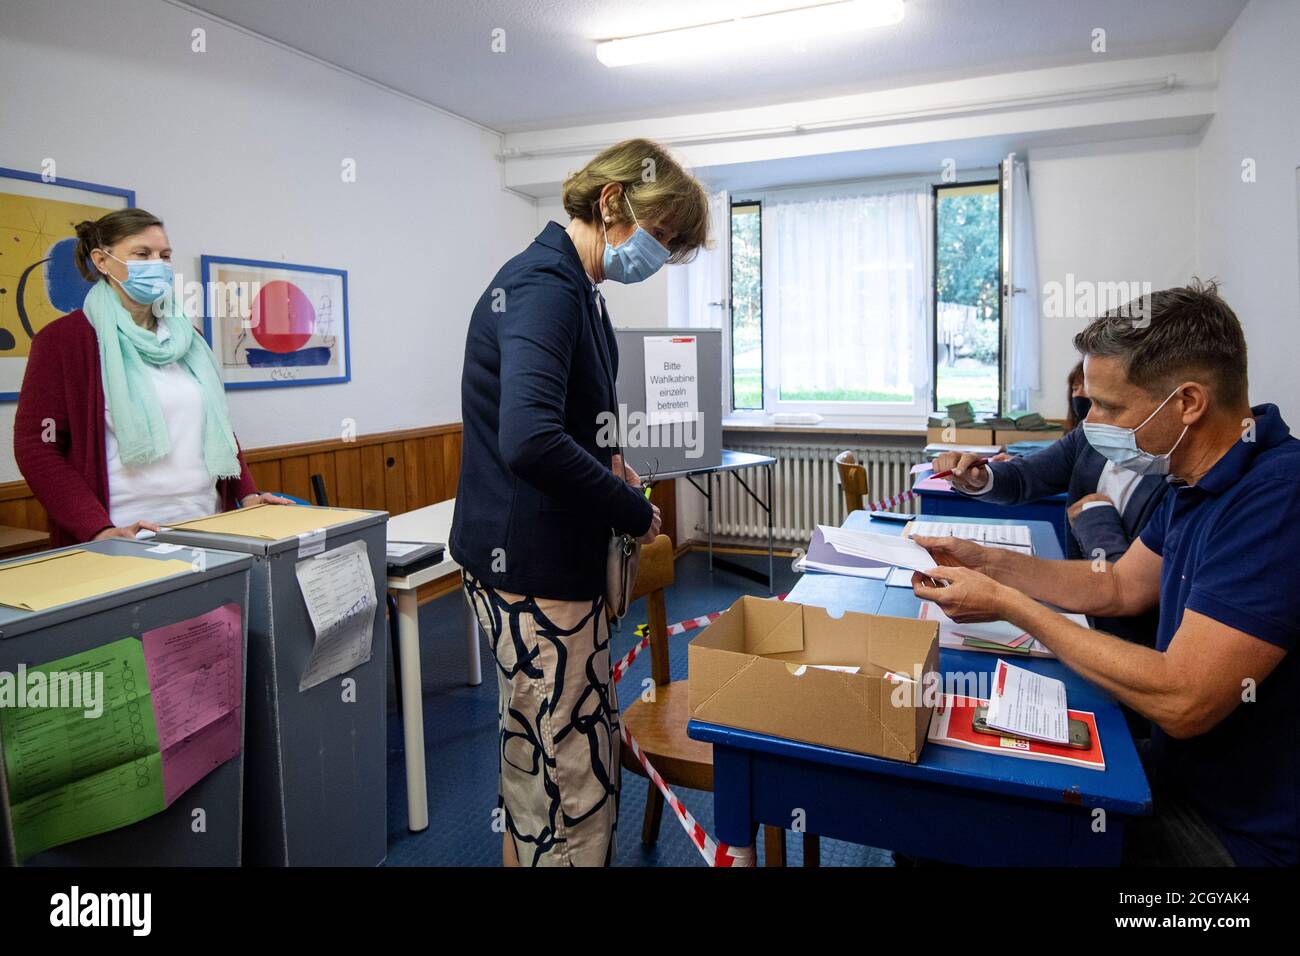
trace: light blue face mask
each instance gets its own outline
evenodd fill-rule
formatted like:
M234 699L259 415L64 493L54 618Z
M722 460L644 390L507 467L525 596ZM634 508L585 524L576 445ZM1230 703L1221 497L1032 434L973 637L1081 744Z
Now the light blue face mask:
M1117 426L1086 421L1082 423L1085 436L1094 449L1104 457L1118 466L1141 475L1168 475L1170 470L1170 458L1191 426L1185 426L1174 446L1165 454L1155 455L1140 448L1137 443L1136 432L1153 418L1178 391L1177 387L1144 421L1134 428L1124 428Z
M158 259L123 261L105 250L105 254L126 265L128 272L125 282L115 279L131 299L142 305L150 305L171 290L173 279L173 267L170 261Z
M643 281L658 271L672 254L648 232L639 225L628 199L623 195L637 228L619 247L611 246L606 233L603 257L603 269L606 277L618 282L628 284ZM601 230L605 231L604 223Z

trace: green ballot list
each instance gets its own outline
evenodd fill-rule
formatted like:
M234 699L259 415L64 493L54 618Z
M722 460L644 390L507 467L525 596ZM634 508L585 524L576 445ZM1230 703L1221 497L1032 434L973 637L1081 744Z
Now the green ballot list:
M85 706L0 707L0 739L17 856L19 863L48 848L137 822L162 810L165 805L162 760L143 646L136 638L126 638L27 670L48 675L51 687L79 674L85 687L102 680L102 714L89 717Z

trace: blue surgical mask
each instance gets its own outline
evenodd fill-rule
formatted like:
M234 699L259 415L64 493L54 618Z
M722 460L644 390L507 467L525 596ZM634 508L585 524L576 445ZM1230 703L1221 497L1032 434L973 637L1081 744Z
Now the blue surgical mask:
M127 266L128 274L125 282L115 279L131 299L142 305L150 305L171 290L173 279L173 267L170 261L158 259L123 261L105 250L101 251Z
M1156 455L1142 449L1137 445L1136 432L1153 418L1179 390L1175 389L1144 421L1134 428L1124 428L1117 426L1083 421L1082 426L1085 436L1094 449L1104 457L1118 466L1142 475L1168 475L1170 470L1170 458L1186 434L1189 426L1185 426L1174 446L1164 454Z
M637 228L619 247L611 246L606 233L603 257L603 269L606 277L618 282L628 284L643 281L658 271L672 254L649 233L639 225L628 199L624 196Z

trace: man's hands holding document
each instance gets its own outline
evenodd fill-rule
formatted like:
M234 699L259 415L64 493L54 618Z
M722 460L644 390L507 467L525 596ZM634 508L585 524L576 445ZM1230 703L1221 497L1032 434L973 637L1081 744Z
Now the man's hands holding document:
M949 618L959 623L969 623L1002 620L1005 616L1007 588L989 576L989 555L994 550L968 540L949 537L930 537L913 535L912 540L932 555L937 566L926 571L915 571L912 580L914 594L919 598L935 602Z

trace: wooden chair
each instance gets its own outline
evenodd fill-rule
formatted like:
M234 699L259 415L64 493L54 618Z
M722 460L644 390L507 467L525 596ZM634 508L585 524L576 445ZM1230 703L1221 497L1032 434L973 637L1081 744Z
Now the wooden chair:
M652 545L643 546L632 600L647 596L647 619L652 676L655 684L654 702L644 701L635 685L627 691L638 695L622 708L621 718L652 764L670 786L713 792L712 746L689 738L686 733L689 711L687 680L671 681L664 590L674 582L674 554L671 540L661 533ZM646 812L643 821L642 842L647 848L656 845L664 807L664 798L652 781L647 780ZM765 856L767 866L786 865L785 829L773 826L764 826ZM817 866L819 861L819 837L804 834L804 865ZM623 767L644 777L644 769L626 746L621 751Z
M844 496L847 511L863 510L868 488L866 467L858 463L852 450L845 450L835 457L835 462Z

